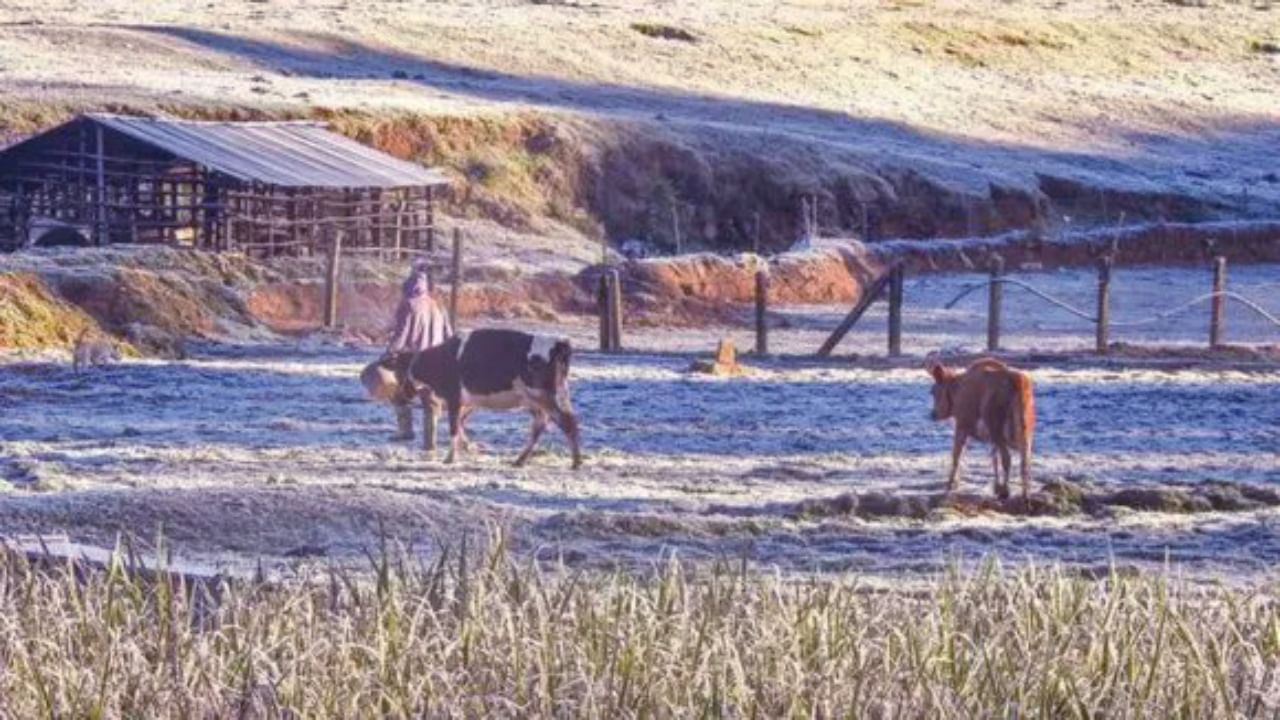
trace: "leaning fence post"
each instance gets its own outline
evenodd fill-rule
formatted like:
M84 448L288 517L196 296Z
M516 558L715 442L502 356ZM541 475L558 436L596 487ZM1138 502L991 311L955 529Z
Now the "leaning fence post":
M905 270L904 264L898 264L891 271L889 290L888 335L888 352L890 357L897 357L901 355L901 342L903 291Z
M764 355L768 353L768 330L766 321L767 299L769 280L767 271L763 269L758 269L755 275L755 303L756 337L755 350L757 354Z
M610 327L612 314L609 307L610 303L609 278L607 268L599 277L597 285L597 303L599 322L599 347L602 352L611 350L612 344Z
M1213 295L1211 303L1210 338L1210 348L1217 348L1221 346L1225 311L1226 299L1224 295L1226 283L1226 257L1217 255L1213 260Z
M338 289L342 235L341 231L330 229L331 239L329 246L329 252L326 279L324 316L324 326L331 329L337 326L338 304L339 300Z
M449 307L450 327L457 331L459 295L462 278L463 265L462 260L462 234L459 228L454 228L453 240L452 268Z
M611 349L619 352L622 348L622 334L623 312L620 275L619 271L615 268L608 271L609 279L609 297L610 323L609 321Z
M1095 320L1096 324L1096 352L1101 355L1106 355L1109 350L1109 293L1113 263L1113 257L1105 256L1098 260L1097 315Z
M989 352L996 352L999 347L1001 325L1003 276L1004 268L1004 259L999 255L993 255L991 262L991 280L989 286L987 348Z

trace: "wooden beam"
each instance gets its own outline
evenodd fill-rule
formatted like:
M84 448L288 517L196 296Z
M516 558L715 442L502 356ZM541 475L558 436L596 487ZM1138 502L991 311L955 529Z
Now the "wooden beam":
M821 357L827 357L858 321L866 311L884 292L890 280L891 272L886 272L879 276L861 297L857 303L818 350L817 355Z

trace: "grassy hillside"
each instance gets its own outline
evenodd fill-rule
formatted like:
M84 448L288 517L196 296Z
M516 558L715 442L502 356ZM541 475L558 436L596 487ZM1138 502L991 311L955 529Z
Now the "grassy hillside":
M904 0L710 1L679 4L496 1L453 3L384 0L323 5L295 0L225 2L109 0L89 6L67 1L0 8L0 123L13 136L85 107L231 116L318 116L400 155L447 166L458 180L455 210L515 229L673 242L676 232L698 244L747 246L758 232L766 245L787 243L799 233L801 200L814 197L823 230L883 237L978 234L1031 225L1052 228L1138 218L1182 220L1276 215L1280 199L1273 149L1280 145L1280 9L1269 2L1003 2Z

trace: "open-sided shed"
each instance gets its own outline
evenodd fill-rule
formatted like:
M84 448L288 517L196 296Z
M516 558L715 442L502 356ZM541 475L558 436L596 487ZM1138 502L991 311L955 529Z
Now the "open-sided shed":
M307 254L323 251L340 235L343 251L395 255L434 248L434 195L448 180L441 172L390 156L333 132L318 122L204 122L88 113L0 151L0 248L11 249L40 244L162 243L217 251L236 250L258 255Z

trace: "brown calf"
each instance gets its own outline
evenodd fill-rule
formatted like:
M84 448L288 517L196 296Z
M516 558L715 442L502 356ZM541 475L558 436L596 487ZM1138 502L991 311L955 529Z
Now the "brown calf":
M1024 501L1029 494L1031 449L1035 423L1034 397L1031 378L1026 373L1010 368L998 360L986 358L974 362L965 372L956 372L933 360L928 362L927 369L934 379L932 419L936 421L954 418L955 422L951 467L947 488L948 493L955 490L959 480L959 465L969 438L991 443L993 468L995 473L994 492L1002 499L1008 499L1011 464L1010 446L1017 446L1021 457L1021 481Z

